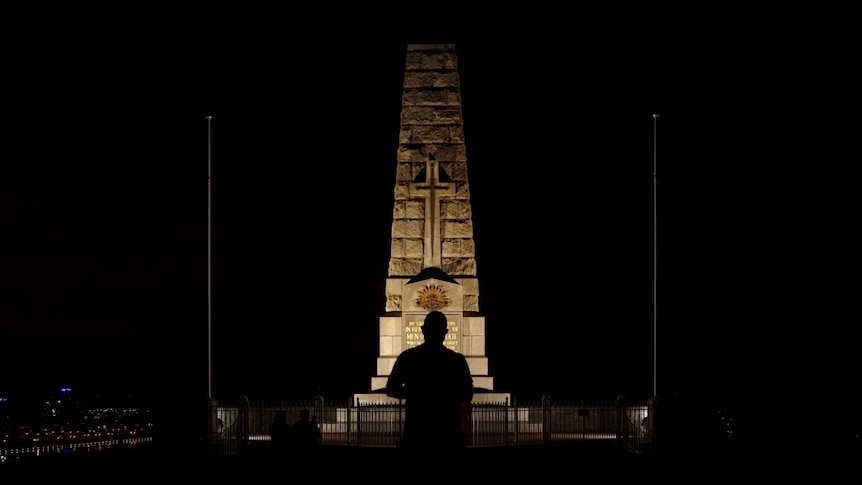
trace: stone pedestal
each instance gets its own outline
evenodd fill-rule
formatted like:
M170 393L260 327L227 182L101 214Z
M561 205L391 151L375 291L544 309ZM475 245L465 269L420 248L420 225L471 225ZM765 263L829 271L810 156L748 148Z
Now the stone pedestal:
M353 405L358 406L374 404L398 404L399 400L388 396L382 391L378 392L362 393L355 393ZM511 394L506 392L482 391L476 391L471 402L474 404L489 403L497 404L502 403L513 405Z

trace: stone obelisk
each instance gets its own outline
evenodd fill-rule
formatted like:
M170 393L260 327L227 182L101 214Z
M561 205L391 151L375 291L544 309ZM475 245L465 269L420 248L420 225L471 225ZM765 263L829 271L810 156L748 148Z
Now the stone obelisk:
M506 398L502 393L494 393L485 350L485 317L479 313L479 291L462 114L457 56L454 44L409 44L407 48L404 80L391 238L391 252L385 289L385 313L379 318L379 356L377 360L377 375L371 378L371 391L382 391L397 356L405 349L423 342L421 326L427 313L432 310L443 311L450 318L446 345L466 356L476 391L476 401Z

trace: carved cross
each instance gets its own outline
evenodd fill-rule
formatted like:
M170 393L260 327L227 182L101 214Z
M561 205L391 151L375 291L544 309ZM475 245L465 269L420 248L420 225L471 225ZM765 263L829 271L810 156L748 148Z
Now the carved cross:
M424 256L423 268L432 267L441 267L442 242L441 237L441 209L440 198L448 196L453 196L455 192L455 183L450 180L443 171L445 179L441 181L439 166L432 155L426 162L426 168L421 171L409 186L410 197L426 198L425 207Z

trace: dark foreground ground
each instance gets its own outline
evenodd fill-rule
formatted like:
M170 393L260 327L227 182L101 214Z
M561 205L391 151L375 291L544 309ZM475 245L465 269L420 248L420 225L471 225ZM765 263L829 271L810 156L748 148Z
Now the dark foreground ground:
M651 456L625 453L608 443L597 442L548 444L466 449L461 457L442 452L412 456L399 449L330 445L308 452L286 451L275 452L264 445L256 445L237 455L216 457L156 448L120 449L67 456L49 456L0 463L0 484L7 477L22 480L49 478L65 479L76 478L98 483L134 482L161 480L212 480L217 483L233 480L361 480L390 481L442 479L451 480L528 480L554 478L617 480L626 479L665 479L672 483L692 483L716 479L765 479L810 477L819 480L842 477L862 465L859 450L833 449L828 447L767 449L754 446L743 449L700 449L695 445Z
M286 481L292 476L305 480L356 480L365 479L401 481L410 477L425 479L436 477L456 479L472 479L509 478L527 473L535 477L554 476L560 473L573 474L592 474L598 470L618 476L647 473L657 460L651 457L623 454L611 447L595 445L589 446L529 445L466 449L460 457L443 452L412 456L400 449L331 445L305 452L291 450L275 452L263 445L254 446L240 454L222 457L185 455L155 449L115 450L64 456L48 456L0 463L0 477L8 473L27 479L74 477L148 480L164 478L213 479L217 484L227 479L253 480L258 479L270 481L283 474Z

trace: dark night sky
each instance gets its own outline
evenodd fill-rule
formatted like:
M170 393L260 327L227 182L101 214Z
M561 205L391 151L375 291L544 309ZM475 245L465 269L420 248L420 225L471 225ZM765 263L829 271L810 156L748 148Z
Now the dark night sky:
M366 391L376 368L378 320L384 305L405 47L409 42L451 42L457 44L482 311L487 316L487 352L498 389L533 398L542 394L611 399L620 392L643 398L653 393L653 113L657 113L659 392L687 391L715 396L797 396L814 388L833 389L855 357L840 353L857 309L849 310L850 242L858 221L858 193L849 175L858 161L857 132L846 122L859 108L855 69L846 57L852 34L838 25L817 34L801 28L741 22L722 25L573 33L556 29L517 41L450 30L440 37L339 32L328 42L307 42L300 33L276 28L196 30L126 28L86 29L27 50L13 50L5 61L4 166L0 183L0 322L4 387L65 384L153 392L204 392L207 384L207 119L212 114L212 383L215 397L308 397L318 384L335 397Z

